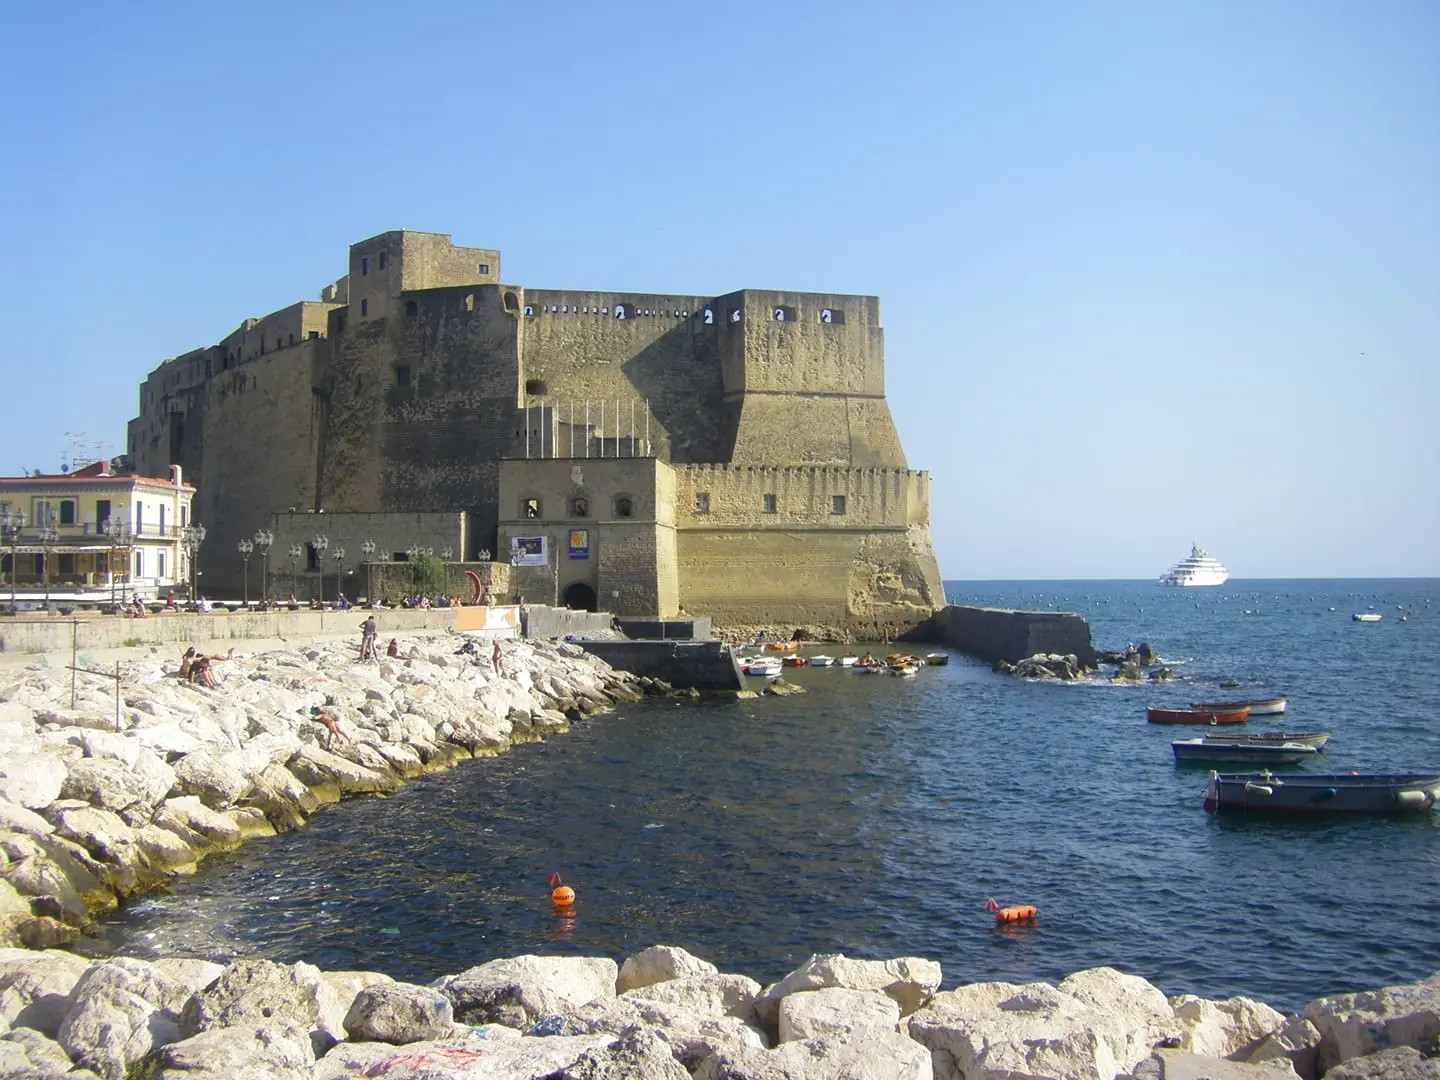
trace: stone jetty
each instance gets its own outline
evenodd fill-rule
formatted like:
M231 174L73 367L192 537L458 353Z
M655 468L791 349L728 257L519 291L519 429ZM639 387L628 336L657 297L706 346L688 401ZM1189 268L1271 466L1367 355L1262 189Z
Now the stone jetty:
M488 961L419 986L378 974L245 958L223 965L196 959L84 959L64 950L0 949L0 1078L134 1080L341 1080L346 1077L407 1080L1119 1080L1433 1080L1440 1075L1440 974L1418 984L1319 999L1291 1016L1244 996L1218 1000L1166 995L1142 978L1105 967L1076 972L1057 984L985 982L940 991L942 969L926 959L859 960L840 955L814 956L775 985L728 973L678 947L653 946L625 959L528 955Z
M391 793L409 778L567 729L572 718L638 698L665 685L619 672L571 644L505 640L497 672L491 641L462 653L466 639L452 635L407 640L399 656L361 663L356 640L258 654L217 654L211 664L220 682L212 689L178 678L179 648L120 666L119 696L112 681L87 672L78 679L72 708L71 674L65 667L40 665L0 673L0 945L39 947L76 944L93 917L190 871L208 854L235 847L250 837L299 828L318 808L348 796Z

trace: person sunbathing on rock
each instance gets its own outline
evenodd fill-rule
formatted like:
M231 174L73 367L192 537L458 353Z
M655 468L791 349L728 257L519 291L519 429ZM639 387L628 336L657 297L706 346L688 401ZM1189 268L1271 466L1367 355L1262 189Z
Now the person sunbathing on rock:
M232 647L227 654L208 656L198 652L193 646L186 649L182 657L178 674L179 678L193 682L201 682L196 672L200 661L205 660L207 669L211 661L226 661L233 658L234 648ZM211 676L212 684L214 677L212 672Z

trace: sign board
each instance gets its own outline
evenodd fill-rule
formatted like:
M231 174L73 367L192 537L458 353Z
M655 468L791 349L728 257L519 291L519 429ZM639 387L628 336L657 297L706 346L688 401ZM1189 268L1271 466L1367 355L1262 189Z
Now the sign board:
M570 529L569 534L569 558L574 559L587 559L589 555L588 529Z
M544 535L532 537L512 537L510 544L510 564L514 566L548 566L548 538Z
M460 631L503 630L518 630L520 626L519 610L518 606L479 606L456 608L456 629Z

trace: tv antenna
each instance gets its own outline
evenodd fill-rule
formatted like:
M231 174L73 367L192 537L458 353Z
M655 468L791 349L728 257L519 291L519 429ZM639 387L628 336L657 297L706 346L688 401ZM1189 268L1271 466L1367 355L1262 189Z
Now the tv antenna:
M83 432L66 432L64 438L71 448L62 457L61 472L70 472L73 468L77 470L102 459L104 451L103 440L93 439ZM65 460L68 455L69 461Z

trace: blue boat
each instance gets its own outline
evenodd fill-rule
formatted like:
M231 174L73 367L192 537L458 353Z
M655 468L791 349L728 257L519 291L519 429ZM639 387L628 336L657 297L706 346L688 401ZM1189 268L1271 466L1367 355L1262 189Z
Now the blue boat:
M1214 736L1172 742L1172 750L1177 764L1193 762L1222 762L1247 763L1253 766L1268 766L1291 765L1314 757L1321 751L1315 746L1299 742L1277 741L1239 740L1233 741Z
M1440 801L1440 773L1361 774L1353 773L1326 774L1306 773L1281 776L1267 771L1256 773L1226 774L1212 772L1203 801L1207 811L1269 812L1299 814L1386 814L1428 812Z

